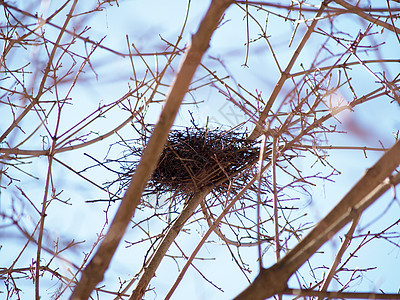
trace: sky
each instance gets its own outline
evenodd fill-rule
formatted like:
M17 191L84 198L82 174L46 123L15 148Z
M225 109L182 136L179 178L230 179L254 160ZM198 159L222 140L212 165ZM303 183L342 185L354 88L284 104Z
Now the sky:
M184 20L187 1L121 1L91 17L83 18L84 25L90 28L86 34L96 41L104 38L103 45L123 53L128 53L127 37L142 52L164 51L164 40L174 43ZM55 186L59 187L62 199L67 199L72 205L55 204L50 206L46 220L46 242L50 245L57 235L63 240L86 241L73 251L66 253L66 257L78 263L94 242L105 222L110 221L118 205L109 205L105 202L87 203L86 201L106 198L104 191L94 188L56 162L54 168ZM251 44L248 64L244 66L246 51L246 21L242 10L234 6L227 11L223 24L213 36L209 50L203 60L204 64L217 70L219 76L230 75L226 82L244 84L247 90L261 95L265 101L279 78L279 72L264 41L258 40ZM63 110L60 132L65 132L100 106L109 104L123 96L134 83L132 79L134 75L129 59L100 49L91 56L92 68L87 67L81 77L82 81L77 84L69 95L72 100ZM367 158L361 150L330 150L329 159L342 174L334 177L335 182L319 181L305 193L301 191L292 191L300 200L299 214L308 213L300 222L317 222L343 197L352 186L381 156L381 152L366 151ZM326 137L327 145L355 146L388 147L395 142L394 135L400 128L398 119L399 107L383 98L360 105L353 113L345 112L331 123L349 131L344 134L333 134ZM227 248L211 244L204 245L195 264L208 279L223 289L223 294L191 268L172 299L183 299L190 295L195 299L231 299L249 284L234 263ZM229 128L248 118L223 96L216 87L205 87L194 91L186 97L177 117L175 126L188 126L192 114L199 125ZM361 291L377 291L382 288L395 293L399 287L396 273L399 262L399 248L381 240L372 251L367 247L359 259L354 259L354 267L368 266L372 257L380 269L367 273L354 289ZM96 163L86 153L99 160L120 155L121 147L111 145L122 139L136 138L136 134L131 126L127 126L103 142L80 149L59 154L56 158L78 171ZM107 288L114 289L120 285L119 280L125 280L136 274L142 264L148 247L125 247L125 242L119 248L105 277ZM281 67L285 67L306 28L301 23L290 48L288 43L294 24L270 14L267 27L267 31ZM146 295L146 299L161 299L168 290L182 264L179 260L165 259L150 284L156 289ZM368 227L373 232L397 218L400 207L398 200L391 205L383 220L371 223L374 217L387 210L393 196L389 193L368 209L360 224ZM29 197L40 203L43 193L44 180L48 163L47 158L40 157L24 168L39 179L21 175L23 185ZM88 140L115 127L130 114L119 106L85 128ZM26 204L16 188L17 184L1 194L2 210L10 211L10 204L17 199L22 221L30 229L35 221L33 209ZM208 6L209 1L192 1L182 45L188 44ZM398 58L398 42L392 35L376 33L376 44L385 43L381 52L370 53L368 58ZM314 33L303 53L294 66L293 73L309 67L323 38ZM356 65L353 70L357 77L352 81L358 96L372 90L377 80ZM310 262L311 265L329 264L340 244L341 239L337 236L323 247L324 254L316 254ZM207 228L191 226L191 235L181 234L177 239L184 247L185 254L189 255ZM346 28L349 41L366 28L366 24L342 15L337 30ZM313 164L315 157L306 156L297 160L297 165L304 173L329 172L321 163ZM100 168L87 169L83 174L101 184L115 179L115 175ZM13 243L1 247L9 263L20 248L20 236L9 230L8 235ZM46 146L46 132L40 131L23 146L29 149L40 149ZM240 252L253 269L251 280L257 273L257 249L249 248ZM24 60L36 62L32 67L42 65L43 49L32 48L22 56ZM160 103L151 105L145 116L146 123L155 124L162 108ZM42 9L33 8L45 15L54 10L59 4L49 1L41 1ZM145 66L139 57L134 57L135 71L139 78L145 77ZM165 84L171 84L181 57L177 57L165 79ZM154 70L165 63L164 58L146 58L146 63ZM144 233L128 229L124 241L140 240ZM386 76L393 79L399 72L398 64L387 64ZM10 115L2 104L0 114L8 117L0 127L2 132L11 121ZM352 97L350 91L340 90L336 99L351 101ZM55 282L49 281L43 294L44 299L57 288ZM26 136L21 131L12 134L14 146ZM251 38L258 39L258 28L253 23L249 27ZM273 253L268 252L263 260L267 266L274 262ZM26 300L32 288L31 282L22 284ZM58 30L46 26L45 33L55 39ZM154 99L163 101L168 89L163 87ZM80 41L71 48L83 54L91 45L83 49ZM276 103L281 103L291 87L288 83ZM151 222L153 233L162 230L161 222ZM22 124L38 124L38 118L34 114ZM82 11L95 3L79 3L78 11ZM282 184L292 180L281 171L280 178ZM62 272L68 272L69 265L57 261ZM328 45L335 50L343 46L331 41ZM261 10L253 14L265 19L267 15ZM70 85L66 84L60 88L60 93L66 93ZM146 212L138 211L135 216L140 219L146 216ZM207 73L199 68L195 80ZM66 14L62 14L53 21L60 23ZM55 115L49 118L50 128L56 119ZM30 259L30 252L25 252L24 262ZM253 130L252 123L246 123L247 131ZM381 66L372 64L371 68L377 72ZM332 80L336 80L344 74L335 73ZM192 85L200 87L207 79ZM221 243L215 235L209 239ZM76 28L84 28L78 22ZM328 62L333 59L326 54ZM304 270L306 279L310 275ZM222 67L218 60L225 62ZM172 253L178 253L175 247Z

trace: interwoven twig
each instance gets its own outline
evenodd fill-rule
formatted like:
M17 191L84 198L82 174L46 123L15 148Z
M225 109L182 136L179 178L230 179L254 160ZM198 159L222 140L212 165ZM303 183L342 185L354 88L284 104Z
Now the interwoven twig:
M161 157L150 183L157 191L173 191L177 190L187 192L196 190L210 184L216 184L225 178L227 179L245 165L254 162L257 158L259 150L254 143L246 140L244 133L231 132L225 132L218 129L205 129L194 127L183 130L174 130L170 132L168 142L161 155ZM215 186L216 189L224 189L224 185Z
M160 195L172 192L178 198L183 198L208 185L212 185L215 192L221 193L233 187L225 183L233 178L236 174L257 161L259 153L259 148L256 142L246 140L246 132L230 131L225 131L218 129L201 128L194 126L187 127L182 130L171 130L169 137L153 174L146 189L145 194ZM118 179L108 184L110 186L116 183L120 186L118 194L124 190L128 184L142 154L142 148L130 145L138 144L136 140L134 142L124 141L123 145L126 149L123 156L115 160L108 160L107 162L118 162L122 168L118 172ZM242 176L236 179L236 185L246 184L251 172L240 175Z

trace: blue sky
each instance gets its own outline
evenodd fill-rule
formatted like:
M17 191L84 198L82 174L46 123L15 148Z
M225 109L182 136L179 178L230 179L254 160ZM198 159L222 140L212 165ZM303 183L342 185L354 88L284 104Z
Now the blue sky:
M174 44L182 24L187 5L185 1L152 2L136 1L120 1L118 6L114 5L83 21L90 29L86 35L97 41L104 37L103 45L124 53L128 52L126 37L142 52L164 51L164 39ZM228 83L240 82L248 91L261 93L265 101L279 78L279 73L264 41L260 40L251 45L248 66L242 66L245 59L246 26L243 11L233 5L223 19L227 22L214 34L209 50L203 60L204 64L217 70L219 77L229 76ZM86 242L65 256L78 264L94 241L106 220L105 209L109 221L115 212L116 204L109 207L104 202L89 204L84 201L107 198L106 193L83 181L56 162L54 168L55 184L72 205L57 203L50 205L46 222L49 243L58 235L66 241L73 239ZM98 48L92 58L94 73L88 66L70 95L72 104L64 108L60 132L64 132L102 105L110 103L121 97L134 85L130 60ZM335 183L318 181L316 187L309 187L309 194L293 190L293 195L299 197L299 214L308 213L300 222L315 222L322 218L380 156L380 152L367 151L367 159L361 150L333 150L328 152L330 162L342 173L335 177ZM234 263L226 247L210 244L204 245L199 255L203 260L196 260L195 265L203 271L206 277L225 291L221 293L191 268L172 299L182 299L190 295L195 299L230 299L249 285ZM356 124L366 135L355 132L327 135L326 145L380 147L379 139L386 148L395 142L393 133L400 129L398 106L383 97L361 105L354 112L339 114L338 121L328 123L349 130L348 124ZM176 119L176 125L190 125L190 110L201 127L209 117L210 126L224 126L228 128L248 118L221 95L215 87L202 87L186 97L185 102L199 101L196 105L183 105ZM371 256L382 269L368 273L356 288L360 291L376 290L381 287L390 292L396 292L399 286L394 267L399 265L399 250L386 242L379 242L374 250L365 249L364 256L354 260L354 265L361 268L371 262ZM119 153L120 148L109 147L121 138L136 138L136 133L129 125L115 135L97 144L57 155L59 159L76 170L80 170L95 163L83 153L88 153L100 160ZM123 281L131 278L140 268L149 245L126 248L123 243L119 248L105 277L106 288L113 289L119 286L119 276ZM287 46L294 24L269 14L267 31L281 66L285 67L306 28L301 23L291 48ZM184 263L180 260L165 259L151 284L156 290L148 293L148 299L163 297L175 279L178 267ZM24 186L38 204L42 200L47 158L38 158L25 168L39 178L38 180L22 175ZM87 139L101 135L121 123L129 114L119 106L97 120L81 132L89 134ZM390 34L376 32L375 39L377 44L385 42L381 52L369 52L363 59L388 58L398 59L398 41ZM192 1L188 20L181 47L187 45L206 10L209 1ZM357 76L351 80L359 96L378 87L376 79L356 65L351 72ZM307 70L323 39L314 33L292 71L302 71L300 61ZM190 227L192 234L181 234L177 239L184 248L185 254L189 255L206 229L202 225ZM343 14L336 26L349 31L342 35L354 40L359 31L364 31L367 25ZM340 240L336 237L324 247L326 254L314 255L312 265L329 265ZM304 174L331 171L319 163L312 167L315 157L307 156L296 161ZM388 194L371 207L360 224L369 224L370 219L386 208L393 196ZM94 167L83 174L100 184L113 179L114 174ZM242 249L242 255L253 269L251 279L257 274L256 248ZM147 123L155 123L163 104L152 104L144 117ZM30 229L36 221L30 219L31 208L19 199L24 222ZM41 149L44 131L39 131L36 136L23 145L30 149ZM2 192L2 204L21 198L14 186L6 193ZM385 215L384 221L392 221L397 218L400 206L397 200ZM3 251L11 262L19 247L17 243L12 245L3 245ZM135 70L139 78L144 77L146 67L139 57L134 57ZM154 70L165 62L165 58L146 57L146 63ZM177 57L165 80L165 84L171 84L181 57ZM386 75L393 78L399 73L398 63L387 64ZM143 233L128 229L124 240L131 241L138 240ZM351 92L341 89L337 96L346 101L352 101ZM277 105L282 101L292 86L287 83L278 98ZM151 222L153 234L162 230L162 223ZM13 134L15 144L27 137L20 132ZM44 283L49 294L56 289L55 282ZM250 27L251 38L258 38L257 28L253 23ZM282 172L279 179L281 184L290 182L291 178ZM382 229L383 222L377 222L369 226L372 231ZM84 54L83 43L79 42L71 48ZM265 265L271 264L274 258L272 253L266 253ZM47 26L46 34L55 37L58 31ZM341 46L332 41L327 45L338 52ZM38 125L38 118L33 115L25 121ZM24 293L27 298L33 285L27 282ZM65 273L70 266L61 262L56 262ZM28 60L36 56L33 48L24 59ZM378 73L382 65L372 63L371 68ZM265 21L265 11L253 12ZM201 78L206 72L200 68L195 78ZM135 218L141 219L147 212L138 211ZM61 14L53 21L61 23L65 14ZM59 89L64 94L70 85L66 84ZM334 59L325 53L327 64ZM164 94L158 94L155 100L163 100ZM52 3L49 12L53 11L58 4ZM56 117L49 117L50 128ZM2 106L0 111L3 116L7 110ZM225 70L216 59L224 61ZM215 235L209 239L220 243ZM247 123L248 130L252 130L252 123ZM339 74L335 73L332 80L337 80ZM161 92L166 93L168 88L160 88ZM26 253L25 262L31 258ZM44 54L42 49L37 58ZM178 253L175 247L171 253Z

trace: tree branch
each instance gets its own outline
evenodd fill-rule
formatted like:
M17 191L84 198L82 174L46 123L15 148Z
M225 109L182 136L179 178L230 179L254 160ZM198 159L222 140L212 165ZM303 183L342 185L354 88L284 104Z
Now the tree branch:
M361 8L357 6L355 6L343 0L333 0L333 1L342 6L351 12L368 21L372 23L392 31L396 33L400 33L400 29L392 25L375 18L368 14Z
M262 269L252 284L236 298L237 300L250 299L263 299L268 298L276 294L281 294L286 288L287 281L296 270L302 265L327 241L352 219L363 211L392 186L400 183L400 174L397 174L391 178L391 174L400 163L400 140L392 148L388 150L374 166L368 169L366 173L331 211L324 219L322 219L314 229L281 260L268 269Z
M191 44L181 65L167 97L165 105L154 130L133 177L107 233L97 252L82 273L82 277L75 288L70 299L87 299L96 285L102 280L112 258L123 236L131 218L140 200L143 191L151 175L155 168L171 127L196 70L201 61L202 57L208 48L210 39L218 24L222 15L232 2L229 0L213 0L204 18L201 23L197 32L192 38Z
M179 216L170 227L147 264L145 265L144 270L138 282L134 291L129 299L132 300L138 300L142 298L151 279L155 274L155 272L165 255L170 246L177 236L186 222L190 217L196 208L200 203L207 195L211 190L213 188L208 186L203 189L196 192L189 200L187 204L182 211Z

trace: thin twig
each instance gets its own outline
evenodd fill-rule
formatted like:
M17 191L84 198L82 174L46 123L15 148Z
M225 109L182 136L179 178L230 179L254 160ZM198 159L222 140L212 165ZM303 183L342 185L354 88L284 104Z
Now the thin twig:
M261 214L261 201L262 203L261 196L262 174L264 158L266 143L266 135L264 134L262 138L260 152L259 162L258 183L257 204L257 245L258 251L259 267L260 271L263 267L262 253L261 246L260 228ZM274 154L274 150L272 150L273 152Z
M324 281L320 289L321 292L326 292L329 285L332 279L336 272L337 267L339 264L342 258L345 251L349 245L353 236L355 230L358 224L361 215L359 214L354 217L351 227L345 236L345 237L339 250L328 272L328 274L324 280ZM321 299L322 298L318 298L318 300Z
M276 261L279 261L280 257L280 248L281 250L279 239L279 225L278 204L277 186L276 175L276 167L277 159L279 154L277 152L277 137L273 135L272 156L272 166L271 170L272 172L273 206L274 231L275 251Z

